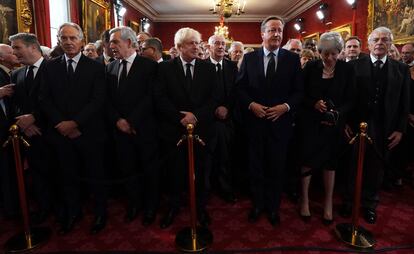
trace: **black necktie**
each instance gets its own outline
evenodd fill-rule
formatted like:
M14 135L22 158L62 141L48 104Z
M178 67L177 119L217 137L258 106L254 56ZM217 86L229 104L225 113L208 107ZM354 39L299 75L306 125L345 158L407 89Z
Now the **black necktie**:
M223 90L224 94L222 95L226 96L226 91L223 77L223 73L222 68L220 63L217 63L216 65L217 69L217 73L219 82L219 85L223 87Z
M28 93L32 87L34 80L34 73L33 68L34 70L35 66L31 65L28 70L25 81L26 85L26 89Z
M187 63L186 66L185 78L186 80L186 87L189 91L191 89L192 79L191 68L192 64L191 63Z
M275 64L274 53L272 52L271 51L268 55L268 57L270 57L267 67L266 74L266 79L268 80L274 76L275 74Z
M111 62L115 60L113 57L110 57L109 60L109 62Z
M122 60L121 62L122 66L122 70L119 78L118 88L120 88L121 89L123 85L123 82L124 84L127 77L127 63L129 63L125 60Z
M382 66L380 65L382 65L382 61L380 60L376 60L374 64L374 69L373 74L376 79L379 74Z
M67 63L68 61L67 72L69 81L72 82L74 75L74 71L72 63L74 62L73 59L68 59Z

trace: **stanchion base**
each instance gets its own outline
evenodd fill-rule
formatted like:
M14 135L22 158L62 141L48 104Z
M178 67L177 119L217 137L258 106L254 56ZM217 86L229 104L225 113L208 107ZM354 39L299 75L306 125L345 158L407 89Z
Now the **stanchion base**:
M367 230L360 226L357 227L355 233L354 230L353 225L350 223L342 223L336 225L335 231L338 237L344 242L349 245L353 247L364 249L368 248L372 248L375 245L376 241L371 233Z
M4 247L5 249L5 253L14 253L25 252L33 249L38 247L47 242L51 235L51 231L50 228L42 227L38 227L34 228L31 228L31 232L30 239L26 239L26 235L24 231L17 234L12 237L6 242Z
M204 250L213 243L213 236L211 232L206 228L202 227L197 227L196 232L196 239L192 239L192 232L191 227L186 227L178 232L176 236L175 242L178 249L185 252L200 252Z

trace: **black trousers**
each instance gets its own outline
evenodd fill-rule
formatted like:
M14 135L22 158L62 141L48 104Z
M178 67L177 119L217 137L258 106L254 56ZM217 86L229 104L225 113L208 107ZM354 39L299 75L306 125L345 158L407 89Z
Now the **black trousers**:
M279 210L281 199L281 194L283 187L283 178L286 162L287 140L279 140L265 130L263 133L249 134L249 162L250 182L253 206L259 209L265 209L270 212L276 212Z
M80 191L81 187L80 177L92 180L85 183L90 188L95 200L94 212L96 216L106 216L107 188L103 185L98 183L97 181L105 179L107 174L104 169L103 162L103 142L99 142L89 137L81 136L75 139L70 139L60 136L56 138L55 148L57 153L59 164L59 174L65 208L68 216L75 216L81 212L81 195Z
M131 135L115 130L115 141L116 145L119 169L122 171L122 179L131 176L131 180L124 184L127 195L130 208L131 207L143 208L147 211L154 211L158 208L160 195L159 192L159 166L157 165L158 161L158 145L156 140L149 142L145 142L140 138L135 135Z
M15 164L13 158L12 150L13 150L11 143L5 148L3 148L1 143L0 148L0 207L3 207L4 214L6 217L18 215L19 211L19 203L18 190L17 185Z

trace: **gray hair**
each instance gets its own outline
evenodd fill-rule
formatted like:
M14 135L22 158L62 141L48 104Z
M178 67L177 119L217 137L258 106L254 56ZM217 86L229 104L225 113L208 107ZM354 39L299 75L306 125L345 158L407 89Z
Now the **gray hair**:
M268 17L262 21L261 26L261 32L264 32L265 30L266 23L272 20L278 20L282 23L283 27L285 24L284 19L279 16L270 16Z
M298 43L301 48L302 48L302 42L298 39L289 39L285 46L286 46L286 49L289 50L291 49L291 46L290 45L294 42Z
M240 46L242 49L243 50L244 50L244 46L242 42L238 41L233 41L230 46L229 50L227 51L230 53L233 51L236 46Z
M12 42L17 40L21 40L26 47L30 46L31 45L35 45L36 49L41 53L42 53L41 47L36 35L35 34L27 33L18 33L9 37L9 41Z
M5 48L10 48L8 49L12 50L12 47L11 46L6 44L0 43L0 57L4 57L2 56L5 55L5 51L4 53Z
M321 35L318 47L319 52L321 52L326 50L335 49L339 51L337 52L341 52L344 46L344 44L343 40L341 36L338 32L326 32Z
M62 36L61 35L61 31L64 27L69 26L75 28L78 32L78 36L79 40L83 40L84 38L84 34L82 29L78 24L71 22L66 22L64 23L59 26L58 33L58 37Z
M163 48L161 40L157 38L149 38L144 41L145 44L146 42L146 45L154 48L156 52L161 53L162 55L162 50Z
M216 40L218 37L223 39L225 42L225 40L224 36L220 35L214 35L210 36L208 40L208 44L213 45Z
M132 47L137 48L138 45L135 31L134 31L129 27L125 26L121 26L121 27L114 28L109 31L110 36L111 35L119 31L121 32L121 39L126 41L127 40L131 40L132 46Z
M179 29L175 34L174 38L174 42L175 46L178 50L178 45L182 44L184 41L193 37L199 42L201 41L201 34L197 31L191 28L187 27Z
M394 39L392 32L389 28L383 26L375 28L369 35L368 38L368 42L370 43L372 42L372 38L374 33L386 33L389 39L390 39L389 43L390 41L391 45Z

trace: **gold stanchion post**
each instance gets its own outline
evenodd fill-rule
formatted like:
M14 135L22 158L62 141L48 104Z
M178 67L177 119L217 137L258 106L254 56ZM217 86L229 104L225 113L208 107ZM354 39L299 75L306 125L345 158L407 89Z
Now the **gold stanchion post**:
M16 125L12 125L9 130L11 134L8 139L2 146L5 147L11 142L13 147L15 163L16 170L20 204L23 220L23 228L24 232L20 232L9 239L6 243L4 247L6 253L11 253L26 252L38 247L47 242L50 237L51 233L51 229L44 227L30 227L29 212L26 195L24 180L23 169L20 151L20 146L19 144L21 140L26 147L31 146L24 138L19 135L19 127Z
M206 228L197 225L196 198L195 181L194 158L194 149L193 145L194 141L194 137L200 144L204 145L204 142L200 138L193 136L194 129L194 125L188 123L187 128L188 135L182 137L180 141L177 144L177 146L183 143L184 140L187 139L188 147L188 164L189 174L188 172L189 189L190 211L191 227L184 228L177 233L175 241L177 246L179 250L186 252L199 252L204 251L207 247L211 245L213 238L212 233Z
M354 200L352 214L352 223L343 223L336 225L335 231L338 237L344 242L349 245L353 247L364 249L368 248L372 248L376 242L371 232L359 225L359 218L361 197L362 179L364 161L365 155L366 141L367 139L370 143L372 142L370 138L367 134L367 123L363 122L360 125L360 132L357 136L352 139L350 143L352 144L356 141L359 135L358 157L356 178L355 181Z

